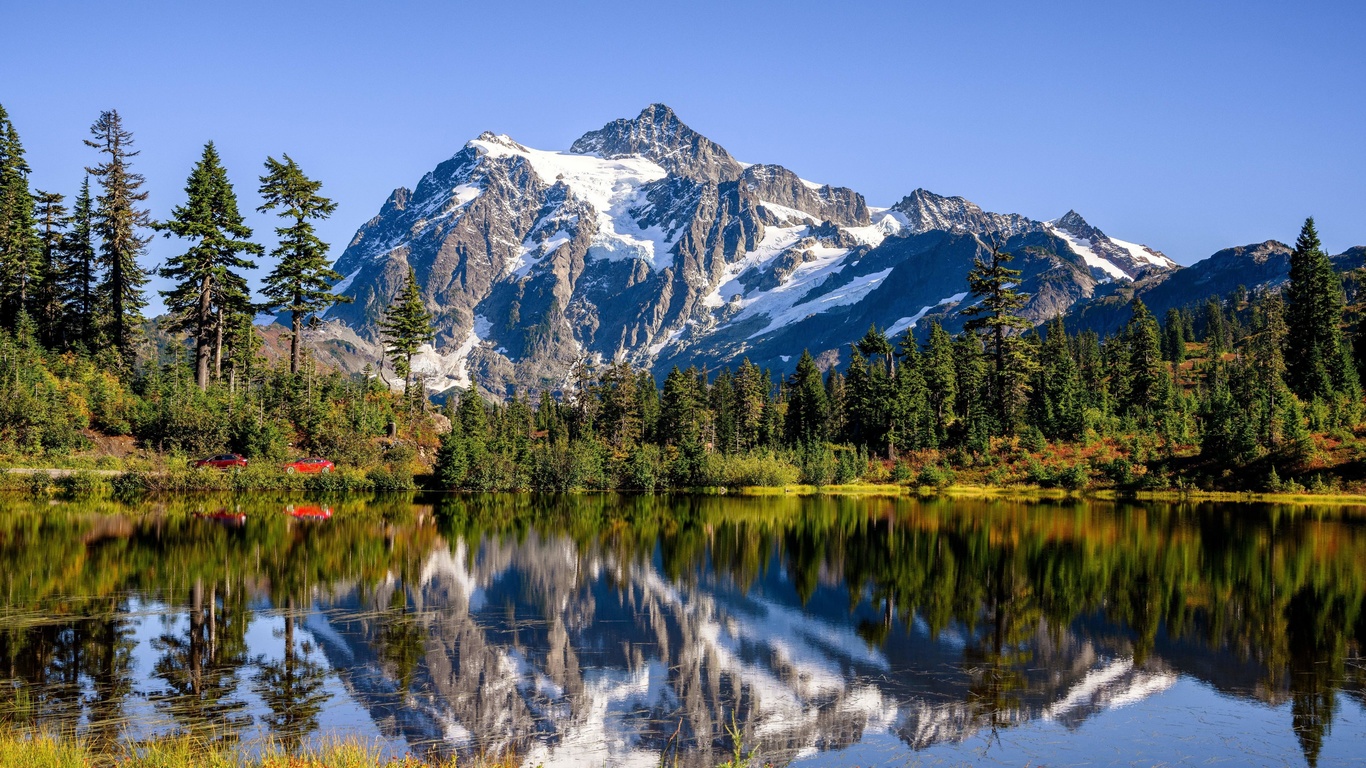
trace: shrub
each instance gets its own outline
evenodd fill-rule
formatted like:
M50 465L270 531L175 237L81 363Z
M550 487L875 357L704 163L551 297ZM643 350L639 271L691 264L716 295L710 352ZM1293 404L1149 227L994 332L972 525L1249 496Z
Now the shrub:
M131 500L137 498L152 488L152 480L146 473L138 471L128 471L115 476L110 481L113 494L118 500Z
M653 492L661 477L665 474L662 456L658 448L652 445L642 445L635 448L623 463L621 470L619 483L621 487Z
M85 498L96 494L100 488L101 482L99 478L90 472L76 472L57 479L57 485L62 495L68 498Z
M801 447L799 455L801 474L804 482L818 486L829 485L835 478L835 458L828 445L812 441Z
M905 484L912 480L914 476L914 472L911 466L903 460L897 462L894 467L892 473L892 481L898 484Z
M860 477L860 463L866 465L866 460L861 461L859 455L853 449L846 446L841 446L835 450L836 459L835 463L834 484L841 485L852 483Z
M44 497L50 494L53 487L53 483L51 477L45 472L37 472L29 476L27 488L30 494L35 497Z
M750 486L775 487L796 484L801 478L801 471L788 461L771 454L761 453L727 457L724 463L725 486L734 488Z
M917 484L921 486L928 486L942 489L952 484L956 478L956 473L949 468L931 464L927 464L921 468L917 478Z
M1061 471L1056 477L1058 484L1062 487L1071 490L1083 490L1089 485L1090 479L1089 468L1083 463L1077 463Z
M377 467L370 470L366 476L375 491L407 491L416 489L412 474L405 468L396 467L392 469L381 467Z

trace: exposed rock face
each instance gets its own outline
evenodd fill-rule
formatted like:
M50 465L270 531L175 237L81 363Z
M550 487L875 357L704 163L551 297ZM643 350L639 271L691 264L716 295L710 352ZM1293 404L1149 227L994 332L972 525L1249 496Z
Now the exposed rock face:
M345 277L334 289L356 300L329 310L316 333L332 354L379 360L376 323L411 265L424 285L424 297L435 318L437 341L415 359L415 370L433 391L476 384L496 398L517 390L561 389L578 360L627 360L665 374L671 365L736 365L744 356L779 373L790 371L804 348L831 365L847 355L848 345L874 324L893 334L924 334L932 320L955 332L962 327L969 268L994 245L1011 251L1031 299L1023 314L1038 323L1065 312L1080 326L1112 331L1127 319L1126 299L1138 292L1159 312L1244 285L1273 284L1285 276L1284 246L1273 243L1222 252L1196 267L1181 269L1157 250L1108 236L1074 211L1047 223L1018 214L988 212L962 197L944 197L919 188L888 209L873 208L854 190L811 183L778 164L742 165L722 147L688 127L667 106L651 105L634 118L617 120L576 140L568 152L537 151L502 135L483 133L409 189L399 188L358 231L336 266ZM1366 261L1354 251L1337 258L1342 265Z
M570 152L578 154L595 154L608 159L638 156L652 160L671 174L694 180L714 183L736 179L744 167L719 145L685 125L670 108L662 104L654 104L647 107L634 119L618 119L598 130L587 133L571 145Z
M1017 214L1001 214L986 212L975 204L961 197L946 197L921 189L917 189L893 206L891 210L902 214L905 218L907 227L913 232L923 232L935 230L961 231L980 235L999 233L1008 236L1044 229L1042 223Z

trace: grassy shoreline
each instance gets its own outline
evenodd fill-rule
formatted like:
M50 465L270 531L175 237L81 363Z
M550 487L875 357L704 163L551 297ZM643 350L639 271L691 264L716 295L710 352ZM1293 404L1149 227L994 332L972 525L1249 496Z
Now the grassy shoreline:
M423 478L383 470L366 473L348 469L328 475L289 475L270 468L253 468L241 473L200 470L127 471L26 467L0 468L0 492L27 492L33 495L80 497L109 494L131 497L141 494L239 492L296 492L339 493L385 491L409 491L444 492L424 487ZM1189 489L1132 490L1104 488L1073 490L1026 485L998 486L969 483L929 486L888 482L816 486L808 484L696 488L661 488L654 493L695 493L749 497L808 496L995 498L1017 501L1034 501L1071 499L1117 501L1267 503L1310 505L1366 505L1366 494L1343 493L1212 491ZM632 489L570 491L588 493L617 492L636 493Z

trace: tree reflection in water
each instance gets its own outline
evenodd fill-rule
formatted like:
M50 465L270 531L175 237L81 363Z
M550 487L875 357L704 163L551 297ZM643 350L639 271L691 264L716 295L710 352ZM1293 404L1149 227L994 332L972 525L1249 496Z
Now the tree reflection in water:
M233 499L231 526L193 512L225 504L171 500L134 508L99 502L40 507L18 499L0 499L0 661L9 685L0 686L0 711L7 720L84 733L95 745L159 728L129 721L130 703L142 696L169 719L165 729L211 740L270 734L291 749L319 735L331 674L383 733L441 752L510 750L550 760L601 749L604 762L677 748L682 764L706 764L729 752L731 720L766 760L847 746L880 729L918 750L1047 719L1076 730L1097 712L1159 692L1184 676L1245 700L1284 705L1305 762L1316 765L1347 697L1362 707L1366 675L1359 660L1366 645L1366 527L1355 514L1248 505L1068 503L579 495L351 499L328 503L332 517L296 521L285 510L308 499ZM133 634L139 615L149 610L171 617L141 650ZM249 627L263 620L278 628L279 653L253 646ZM144 652L154 679L133 681L135 656Z

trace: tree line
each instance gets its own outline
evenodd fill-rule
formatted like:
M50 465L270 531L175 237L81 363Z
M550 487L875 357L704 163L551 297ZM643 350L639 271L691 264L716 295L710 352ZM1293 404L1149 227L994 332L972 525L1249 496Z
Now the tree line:
M892 338L875 326L847 349L845 364L824 369L805 351L791 375L778 377L746 360L718 370L674 369L661 381L625 362L581 361L563 390L487 403L474 388L445 399L453 430L444 439L437 474L442 486L465 488L663 487L899 480L941 484L965 468L993 483L1022 481L1080 487L1102 476L1117 485L1169 486L1194 472L1215 485L1255 484L1241 468L1256 467L1256 483L1272 486L1320 461L1324 438L1352 445L1360 422L1366 323L1349 340L1347 293L1309 218L1297 238L1285 285L1245 289L1155 317L1136 296L1126 326L1111 336L1067 331L1060 317L1036 329L1020 313L1028 300L1010 254L986 241L967 278L971 301L961 334L937 324ZM0 452L71 449L83 428L128 435L161 450L213 450L215 446L278 457L289 447L336 448L328 415L355 427L348 455L375 456L355 441L379 438L392 419L411 437L432 431L425 389L414 381L414 357L433 339L432 316L411 268L378 325L385 351L405 383L402 405L381 386L316 375L300 337L307 318L342 300L331 287L339 279L313 226L337 207L288 155L265 160L258 210L280 216L276 246L267 254L248 226L215 144L208 142L185 183L185 198L165 222L150 219L132 135L116 111L102 112L86 142L97 155L69 211L63 195L29 188L29 170L17 132L0 106L0 369L1 409ZM156 271L168 282L163 329L190 343L140 358L149 273L138 262L156 231L186 246ZM261 338L251 319L262 310L290 315L289 369L272 371L260 361ZM264 257L273 261L259 299L252 298L245 275Z
M266 159L258 190L263 201L257 211L277 213L283 224L275 229L279 243L268 255L276 263L265 279L260 301L253 300L244 272L255 268L264 251L244 222L237 196L212 140L207 143L186 182L184 203L174 208L168 221L153 221L146 206L145 178L134 170L135 138L116 109L100 113L84 143L98 154L69 209L61 193L29 189L29 166L16 128L0 105L0 326L14 334L26 327L50 351L114 352L111 362L127 375L135 369L144 321L149 273L139 262L156 231L185 242L185 249L155 271L172 286L160 292L167 306L166 331L187 333L195 346L195 380L201 390L223 376L224 362L234 374L255 348L251 321L258 312L288 312L291 319L290 372L299 372L302 355L299 340L304 320L310 315L349 298L331 294L331 284L340 279L327 257L328 246L316 234L314 223L331 215L336 206L287 154Z
M1121 444L1123 457L1042 468L1027 456L1029 481L1079 487L1101 474L1117 485L1171 486L1191 471L1215 477L1215 485L1261 488L1303 468L1316 451L1316 432L1353 442L1362 414L1360 335L1348 341L1345 287L1321 245L1311 217L1300 230L1287 284L1212 298L1202 306L1171 309L1160 321L1137 296L1130 303L1130 318L1121 331L1104 339L1094 332L1070 333L1059 316L1038 329L1018 313L1028 300L1010 254L986 242L967 279L973 297L963 332L953 335L937 322L918 340L912 330L893 340L875 326L848 349L848 364L822 372L808 350L790 376L777 378L747 360L716 372L673 368L660 386L651 374L621 362L595 367L583 362L562 399L543 392L537 404L516 396L501 404L488 403L473 389L447 407L454 429L444 439L438 475L445 486L477 488L637 487L758 484L851 482L861 478L941 483L957 466L982 469L989 482L1005 481L1011 474L999 464L1006 453L1041 454L1052 445ZM1255 465L1267 472L1253 479L1223 477L1231 469Z

